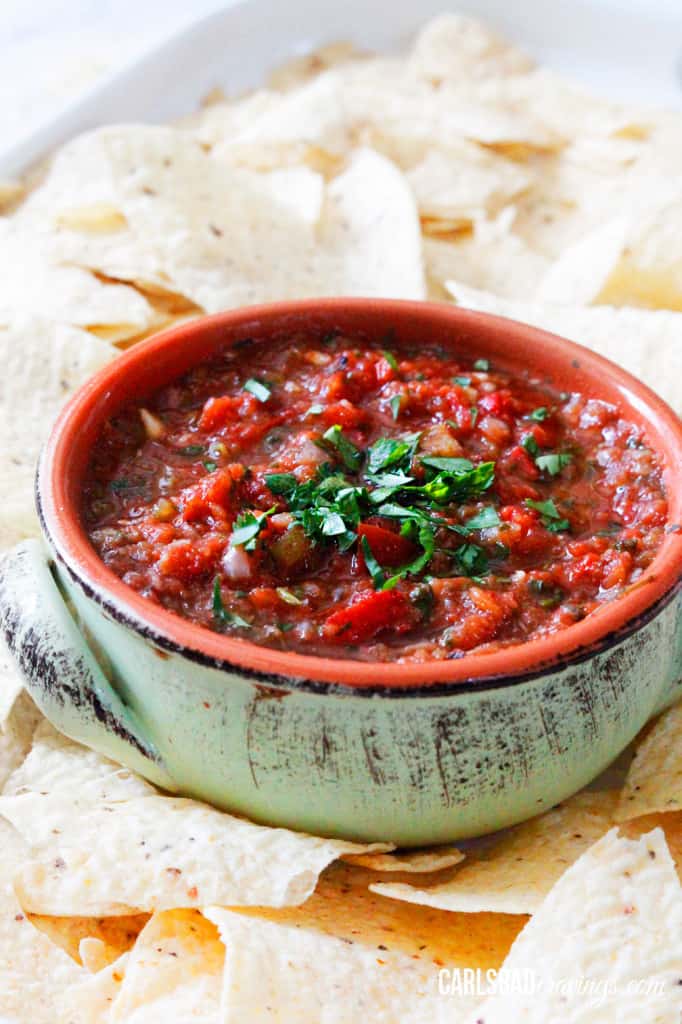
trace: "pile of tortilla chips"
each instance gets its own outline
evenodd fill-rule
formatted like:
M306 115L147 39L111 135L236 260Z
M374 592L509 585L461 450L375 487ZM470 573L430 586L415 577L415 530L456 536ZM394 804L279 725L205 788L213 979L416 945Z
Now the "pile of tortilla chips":
M682 115L622 108L576 90L471 19L448 14L425 26L407 57L370 57L340 43L277 71L264 89L232 101L216 95L198 114L175 126L122 125L93 132L67 144L26 183L0 183L0 429L6 442L0 455L0 550L37 531L31 481L39 445L64 398L87 376L129 345L180 319L248 303L304 296L361 295L447 300L537 324L593 347L649 383L679 410L682 394ZM58 735L34 707L6 654L0 650L0 1022L15 1024L266 1024L495 1024L572 1022L678 1024L682 1001L682 703L663 714L597 784L530 822L460 847L394 852L390 843L367 846L262 827L189 799L167 796L126 769Z

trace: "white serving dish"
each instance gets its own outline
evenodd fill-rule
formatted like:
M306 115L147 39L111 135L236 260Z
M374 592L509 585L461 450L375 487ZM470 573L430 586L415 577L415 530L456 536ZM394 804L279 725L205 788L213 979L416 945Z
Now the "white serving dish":
M416 29L431 16L449 8L483 17L545 64L570 75L604 95L648 105L682 107L680 76L682 45L682 0L448 0L250 0L240 0L194 23L97 85L55 118L0 155L0 177L14 177L59 144L81 132L106 123L129 121L164 122L192 111L209 90L218 84L229 94L257 86L272 67L327 42L346 38L365 48L388 51L402 48Z

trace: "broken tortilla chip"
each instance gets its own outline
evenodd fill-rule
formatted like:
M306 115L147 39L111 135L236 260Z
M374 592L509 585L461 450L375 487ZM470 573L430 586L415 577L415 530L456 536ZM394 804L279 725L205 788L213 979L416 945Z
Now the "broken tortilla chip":
M468 1024L543 1024L554 1020L588 1021L603 1024L613 1021L674 1021L680 1009L680 959L679 936L682 925L682 891L662 832L658 829L636 841L619 837L614 828L567 870L515 942L502 968L507 978L525 978L525 983L504 987L478 1008Z
M613 826L617 794L606 792L592 793L582 792L546 813L503 832L496 841L486 844L479 852L475 846L466 850L466 861L448 882L425 888L409 884L380 883L372 886L372 890L384 896L445 910L477 913L481 911L514 914L528 914L536 912L551 889L568 867Z
M45 728L39 734L37 747L10 779L0 801L0 813L15 825L32 847L32 857L25 859L14 881L23 908L37 915L98 917L213 904L281 906L303 902L314 889L320 871L341 854L389 850L390 844L364 845L256 825L196 801L164 796L131 772Z
M0 1019L24 1024L55 1024L55 1002L66 989L81 978L83 971L69 956L32 925L17 902L12 886L12 876L18 865L26 856L27 850L22 839L9 824L0 819L0 846L2 850L2 876L0 880Z
M458 864L464 859L465 855L462 851L453 846L443 846L422 850L410 850L405 852L385 853L374 853L351 855L345 855L341 858L348 863L375 871L391 873L395 872L422 873L428 873L440 871Z
M625 782L617 812L618 820L626 820L658 812L671 812L682 811L682 700L662 714L646 733L637 747Z
M3 502L0 511L0 549L8 547L20 540L38 534L38 525L34 507L34 478L39 452L53 419L64 401L76 386L115 356L115 349L85 331L40 317L18 314L0 327L0 362L4 369L0 383L0 428L4 441L0 457L0 483L3 493ZM31 424L31 431L26 430L26 424Z

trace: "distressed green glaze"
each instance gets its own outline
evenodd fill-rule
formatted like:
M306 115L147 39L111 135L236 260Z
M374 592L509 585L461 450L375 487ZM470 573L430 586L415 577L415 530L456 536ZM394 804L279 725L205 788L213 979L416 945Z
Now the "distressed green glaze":
M558 802L589 782L617 756L652 714L682 694L682 595L671 593L650 618L622 636L609 639L604 649L522 680L409 692L374 695L347 688L251 677L244 670L213 667L161 648L141 629L117 619L62 568L53 566L40 543L27 541L6 558L0 574L0 597L5 633L25 675L30 692L49 719L63 732L134 768L161 786L203 799L269 824L362 840L390 840L406 846L468 838L518 822Z

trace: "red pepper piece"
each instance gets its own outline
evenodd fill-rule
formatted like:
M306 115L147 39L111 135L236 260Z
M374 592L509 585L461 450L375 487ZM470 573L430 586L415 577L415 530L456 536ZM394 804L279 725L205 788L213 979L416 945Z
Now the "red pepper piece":
M382 566L396 566L409 561L415 556L416 549L409 539L382 527L370 524L361 523L357 529L358 537L366 539L372 554ZM362 556L360 547L360 559Z
M366 642L386 628L398 633L406 632L415 625L418 617L417 612L402 593L392 590L372 592L361 598L350 605L335 612L326 619L323 628L323 632L327 639L333 642L350 644Z

